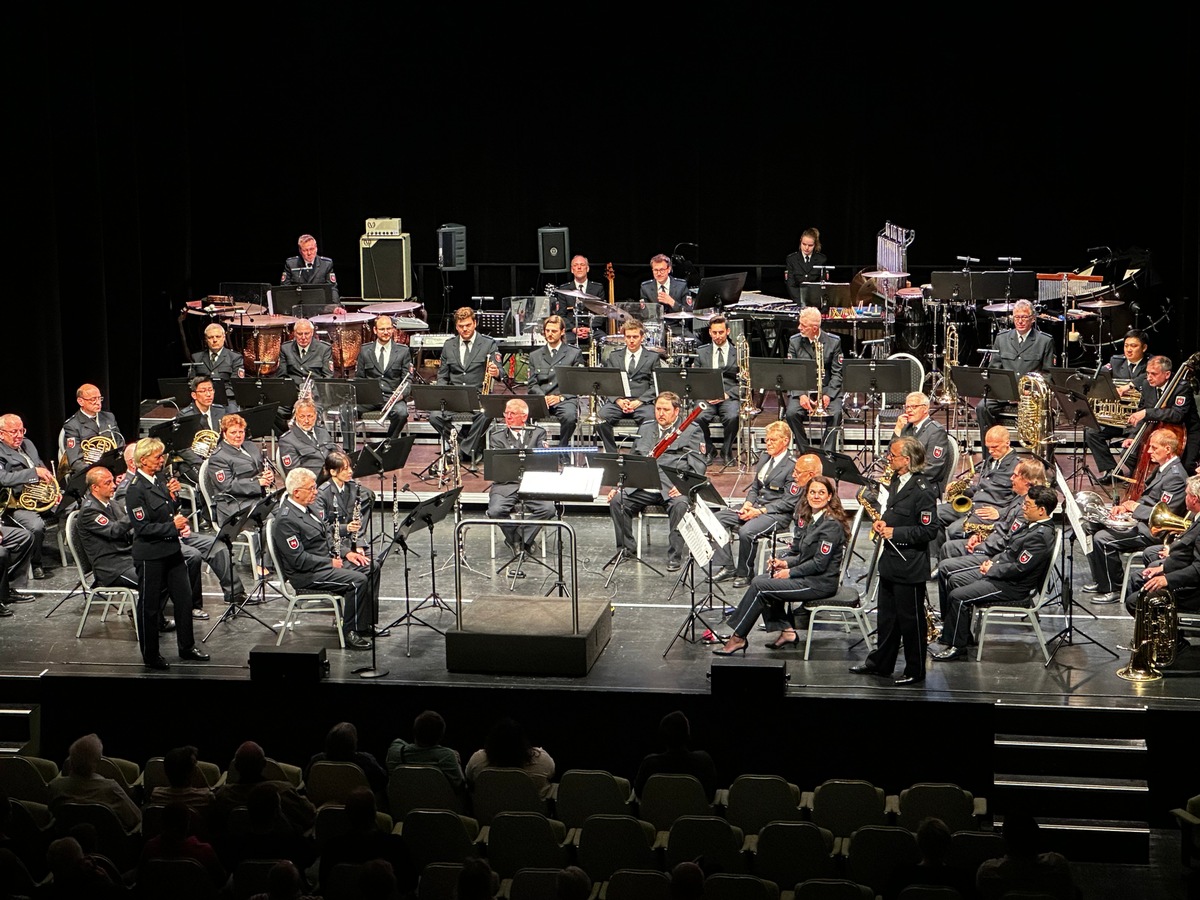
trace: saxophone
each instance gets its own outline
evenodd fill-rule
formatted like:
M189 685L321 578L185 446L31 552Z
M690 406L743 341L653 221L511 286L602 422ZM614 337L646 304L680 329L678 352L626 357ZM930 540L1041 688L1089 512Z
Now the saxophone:
M866 484L859 489L856 495L856 499L873 523L881 519L881 515L867 497L873 490L872 484ZM890 486L895 474L890 461L877 479L878 484L884 486ZM870 534L870 540L875 543L878 539L878 534L872 530Z
M973 504L971 498L966 495L971 483L975 479L976 471L973 455L969 455L969 474L965 477L954 479L948 483L945 492L945 500L949 503L956 514L964 515L970 512Z
M816 364L816 398L813 410L808 415L813 418L826 418L830 415L824 408L822 399L825 374L825 364L822 344L818 336L811 339L813 352Z
M1044 378L1041 374L1034 372L1021 377L1018 384L1017 430L1022 443L1037 455L1044 456L1047 452L1052 441L1049 424L1050 415L1049 398L1049 389Z

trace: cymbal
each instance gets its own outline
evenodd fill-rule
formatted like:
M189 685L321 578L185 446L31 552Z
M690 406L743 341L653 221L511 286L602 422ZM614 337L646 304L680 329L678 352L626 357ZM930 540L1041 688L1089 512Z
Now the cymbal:
M1083 302L1078 305L1084 309L1104 309L1124 305L1126 301L1116 300L1094 300L1096 301Z
M992 313L999 313L1010 312L1015 308L1016 302L1002 302L986 305L983 308L984 311Z
M585 292L571 289L555 289L554 293L561 297L567 297L580 300L597 300L596 296Z
M420 319L413 317L401 317L400 316L392 318L396 328L403 331L427 331L429 327L428 323Z
M885 269L868 271L862 273L864 277L881 279L908 277L909 272L892 272Z
M349 312L341 314L324 314L310 317L310 321L316 324L355 324L372 321L375 317L369 313L361 312Z
M217 307L212 313L216 318L228 319L239 318L245 316L253 316L262 315L267 313L267 306L252 303L248 303L243 305L234 307Z
M583 300L584 306L595 315L604 316L621 321L629 320L630 315L619 307L613 304L609 304L594 297L590 297Z
M379 315L397 315L411 312L421 307L421 303L410 301L387 301L368 305L359 308L361 312Z
M251 327L255 328L268 327L280 327L292 325L297 321L296 317L285 315L254 315L238 319L230 324L234 327Z
M692 313L685 311L678 312L664 313L662 316L663 319L675 320L679 321L690 320L695 317Z

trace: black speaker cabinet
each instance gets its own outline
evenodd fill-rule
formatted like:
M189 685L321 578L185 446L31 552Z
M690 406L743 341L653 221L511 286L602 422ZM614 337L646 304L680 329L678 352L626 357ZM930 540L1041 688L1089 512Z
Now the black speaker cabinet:
M786 660L759 660L734 657L725 658L715 657L710 664L710 691L713 696L733 698L749 696L758 697L782 697L786 694L787 674Z
M560 273L570 271L569 229L565 227L543 227L538 229L538 234L540 269L541 273Z
M406 233L393 236L381 236L363 235L360 240L361 297L366 300L403 300L413 296L411 252L411 235Z
M325 648L299 649L266 644L253 647L250 651L249 662L252 681L257 681L295 685L310 685L319 683L330 672Z
M444 271L465 271L467 266L466 259L466 230L464 225L449 223L437 228L438 244L438 268Z

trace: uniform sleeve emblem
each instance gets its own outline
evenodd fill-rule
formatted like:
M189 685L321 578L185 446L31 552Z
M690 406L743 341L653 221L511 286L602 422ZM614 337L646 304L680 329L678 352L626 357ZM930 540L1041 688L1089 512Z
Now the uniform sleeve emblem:
M1015 533L1021 526L1020 520L1013 522L1010 529L1010 533Z
M832 550L832 543L828 541L823 541L820 546L820 553L824 555L829 555Z
M285 272L281 274L281 278L280 282L281 284L285 284L287 280L287 273Z
M69 449L73 449L75 446L75 437L68 437L66 441L66 447Z
M921 521L922 525L930 525L932 521L932 512L921 512Z
M1032 555L1030 551L1026 550L1021 553L1018 559L1018 562L1023 565L1029 563L1032 558Z
M295 536L290 536L287 540L287 546L293 550L298 550L300 545L298 538Z
M801 528L805 527L805 520L802 518L796 518L796 525Z
M1173 492L1164 492L1161 497L1161 502L1165 504L1169 503L1173 495Z
M284 467L288 467L292 466L292 455L288 454L281 457L281 462Z
M336 285L336 277L335 273L331 271L329 274L329 282Z
M240 367L237 369L237 373L236 377L241 378L245 377L245 369Z
M107 526L110 520L103 514L99 514L96 518L96 524L103 526Z
M943 447L938 446L933 448L933 457L936 459L941 459L945 452Z
M838 355L838 361L837 359L838 364L842 364L844 361L844 356L841 352Z
M222 470L218 470L215 476L215 480L219 483L224 483L226 479L225 478L225 472Z
M132 511L135 519L139 521L144 520L145 516L144 509L141 507L137 507Z
M1186 401L1186 397L1182 395L1175 397L1175 405L1179 407L1184 406Z
M800 491L800 486L793 482L790 488L790 494L794 496L798 495Z

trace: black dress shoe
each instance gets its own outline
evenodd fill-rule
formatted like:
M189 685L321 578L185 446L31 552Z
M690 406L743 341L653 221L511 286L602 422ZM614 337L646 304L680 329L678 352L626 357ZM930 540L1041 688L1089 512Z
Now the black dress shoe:
M923 683L926 677L922 676L905 675L894 680L894 684L898 686Z
M160 621L159 629L161 633L169 633L176 630L176 621L172 618L165 618Z
M733 581L733 588L739 588L748 587L751 582L751 578L748 576L736 576Z
M954 646L944 651L932 654L933 659L940 661L948 661L966 657L968 653L967 649Z
M345 636L345 645L346 649L361 650L370 650L372 646L372 642L362 637L355 633L350 633Z
M7 617L11 617L15 614L7 606L0 602L0 618Z
M227 602L234 605L240 605L244 604L247 598L246 592L242 591L233 595Z
M143 661L146 667L153 670L166 670L170 668L169 664L163 657L159 656Z
M386 637L390 635L390 630L387 628L382 628L377 625L373 625L369 629L359 632L360 636L365 638L374 637Z
M186 661L210 661L210 655L202 651L196 647L193 647L188 650L180 653L180 659Z
M681 570L681 562L678 560L668 560L666 567L666 571L671 572L675 572Z
M884 674L869 663L862 663L849 667L849 672L854 674L879 675L883 675Z
M33 595L21 593L10 589L8 597L2 602L9 603L25 603L34 602L37 598Z
M734 571L729 568L722 568L712 579L713 583L722 583L731 580L735 577Z
M33 576L35 580L45 580L48 576L44 568L41 565L33 567Z

